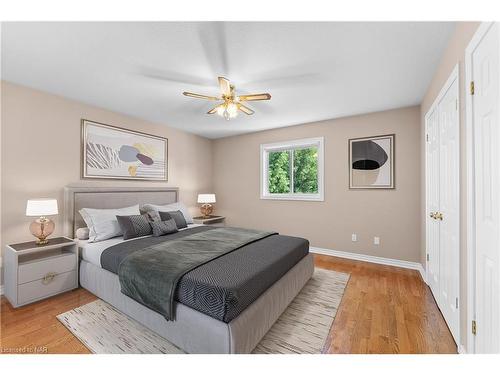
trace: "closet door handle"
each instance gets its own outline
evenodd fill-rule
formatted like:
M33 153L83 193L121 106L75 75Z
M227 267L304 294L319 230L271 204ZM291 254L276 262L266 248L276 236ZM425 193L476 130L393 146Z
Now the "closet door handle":
M442 221L443 219L443 214L439 212L430 212L430 215L429 216L433 219Z

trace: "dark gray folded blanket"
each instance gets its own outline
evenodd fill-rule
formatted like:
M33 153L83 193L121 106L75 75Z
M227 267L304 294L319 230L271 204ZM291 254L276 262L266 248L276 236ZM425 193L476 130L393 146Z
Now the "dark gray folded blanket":
M196 233L171 241L164 242L135 251L126 257L119 265L118 273L122 292L140 303L161 314L168 320L173 320L174 293L179 279L188 272L210 261L244 246L277 233L237 228L223 227Z

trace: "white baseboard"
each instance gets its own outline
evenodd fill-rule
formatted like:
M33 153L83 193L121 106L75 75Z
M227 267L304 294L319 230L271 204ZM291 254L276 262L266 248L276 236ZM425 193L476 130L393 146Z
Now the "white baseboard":
M4 290L4 286L2 285L0 285L0 296L3 295Z
M424 282L426 282L426 273L421 263L394 259L388 258L379 257L356 253L348 252L316 247L310 247L310 251L314 253L349 259L367 262L398 267L408 269L418 270Z

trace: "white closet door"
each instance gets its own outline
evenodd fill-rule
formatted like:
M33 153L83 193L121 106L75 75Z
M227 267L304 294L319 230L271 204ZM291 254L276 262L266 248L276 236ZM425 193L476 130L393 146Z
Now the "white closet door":
M427 209L426 232L426 242L428 258L427 265L427 282L456 342L460 341L459 293L460 261L460 231L459 220L460 216L459 175L460 171L459 134L459 103L458 66L452 73L426 117L427 140L426 145L426 203Z
M440 165L439 160L440 156L439 147L439 133L438 110L433 110L428 117L427 124L426 161L427 159L426 174L427 178L426 183L427 208L426 225L426 247L428 256L427 271L427 281L435 297L439 295L439 259L440 253L439 249L440 243L440 235L439 222L430 216L439 211L439 199L440 195L439 182L439 169Z
M439 293L438 302L442 313L456 342L459 343L459 310L458 306L459 300L459 268L460 256L459 235L460 231L459 224L459 169L460 155L459 150L458 79L454 79L438 105L439 121L439 211L440 215L438 220L439 224Z
M500 162L500 129L498 108L499 98L499 36L498 24L494 23L472 54L472 73L475 89L472 99L475 152L475 211L476 241L475 245L476 257L476 318L477 324L476 353L500 353L500 313L499 304L500 296L499 277L500 257Z

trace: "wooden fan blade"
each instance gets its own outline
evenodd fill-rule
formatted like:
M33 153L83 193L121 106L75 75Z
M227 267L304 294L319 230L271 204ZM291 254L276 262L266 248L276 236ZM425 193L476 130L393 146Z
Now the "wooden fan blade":
M183 95L190 97L201 99L212 100L221 100L220 98L212 96L207 96L205 95L188 92L183 92Z
M229 80L223 77L218 77L218 80L221 92L223 96L231 96L231 89Z
M271 99L271 95L268 93L263 93L261 94L256 94L242 95L238 97L240 101L254 101L265 100L269 100Z
M207 112L207 114L213 114L217 112L218 108L222 106L224 104L220 104L218 105Z
M244 113L248 115L252 115L254 112L253 110L248 107L244 106L246 105L240 104L238 105L238 109L242 111Z

